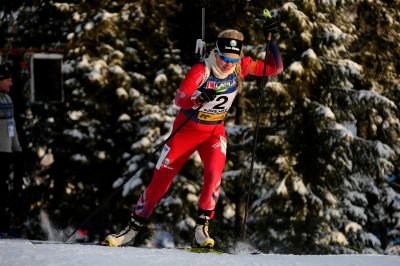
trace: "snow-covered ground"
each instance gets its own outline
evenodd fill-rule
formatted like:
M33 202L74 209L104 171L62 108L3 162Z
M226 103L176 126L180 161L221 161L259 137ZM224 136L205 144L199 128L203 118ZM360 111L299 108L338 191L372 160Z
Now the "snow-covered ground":
M400 256L366 255L305 255L301 256L295 255L289 255L265 254L257 255L241 254L237 255L223 254L200 254L174 249L154 249L129 247L123 248L114 248L98 246L84 245L58 244L33 244L28 240L20 240L0 239L0 265L9 266L56 266L60 265L89 266L113 265L117 266L148 265L176 266L215 265L227 265L231 266L238 265L299 266L400 266Z

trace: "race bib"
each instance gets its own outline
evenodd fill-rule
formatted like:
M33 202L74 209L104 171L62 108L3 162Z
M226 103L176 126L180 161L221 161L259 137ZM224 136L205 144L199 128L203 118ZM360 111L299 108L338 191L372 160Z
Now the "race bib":
M227 94L218 95L213 101L209 102L202 107L199 111L198 116L197 115L198 120L207 121L219 121L224 120L234 100L237 93L235 90L234 92Z
M198 114L198 118L199 120L208 121L219 121L224 119L227 113L228 112L226 112L219 114L213 114L202 112L200 111Z

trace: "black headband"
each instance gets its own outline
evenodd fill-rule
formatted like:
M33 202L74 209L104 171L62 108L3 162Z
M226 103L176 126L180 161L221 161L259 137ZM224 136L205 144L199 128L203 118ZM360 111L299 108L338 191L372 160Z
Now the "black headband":
M242 41L236 39L228 38L218 38L217 42L217 46L218 50L222 53L232 53L240 55L242 46Z

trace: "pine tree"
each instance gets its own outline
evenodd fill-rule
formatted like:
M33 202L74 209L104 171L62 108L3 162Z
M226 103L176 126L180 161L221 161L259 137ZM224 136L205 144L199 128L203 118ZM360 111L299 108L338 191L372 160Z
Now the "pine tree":
M279 116L267 121L273 124L275 120L281 123L272 127L270 131L279 133L279 138L270 133L265 136L263 154L269 155L266 151L278 150L273 146L279 146L278 154L258 158L266 164L265 179L256 179L262 189L253 193L257 195L254 205L257 218L255 222L254 238L258 240L258 244L274 251L295 252L363 252L381 252L385 247L378 238L382 232L376 231L384 227L381 221L393 216L393 210L387 211L388 207L393 205L393 193L388 202L383 202L388 192L386 177L393 171L398 141L398 135L394 133L398 124L397 109L395 103L379 93L363 71L365 67L355 62L358 57L353 57L352 49L357 46L358 37L353 24L357 22L348 19L358 5L342 7L338 2L335 11L340 10L339 16L331 11L332 5L327 3L317 7L313 1L299 3L295 2L283 4L278 13L283 27L282 34L286 41L287 53L291 57L284 78L284 86L271 84L271 87L285 88L286 109L276 108L266 111L272 114L279 110L284 110ZM383 117L386 117L385 129L392 133L381 137L376 134L382 126ZM366 124L374 131L374 135L364 135L361 126ZM293 34L293 28L300 38L285 38ZM280 167L274 171L268 169L274 164ZM267 147L268 141L276 145ZM327 12L315 15L319 10ZM381 204L388 206L380 209ZM266 232L261 228L269 228ZM331 23L335 19L335 24Z

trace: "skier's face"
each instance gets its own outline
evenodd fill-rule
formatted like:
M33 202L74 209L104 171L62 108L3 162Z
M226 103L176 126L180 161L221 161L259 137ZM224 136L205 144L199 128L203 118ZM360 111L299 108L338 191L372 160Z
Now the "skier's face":
M238 62L240 62L241 58L238 54L230 53L220 53L218 50L216 54L217 60L217 64L219 68L222 72L228 72L234 67L235 67Z

